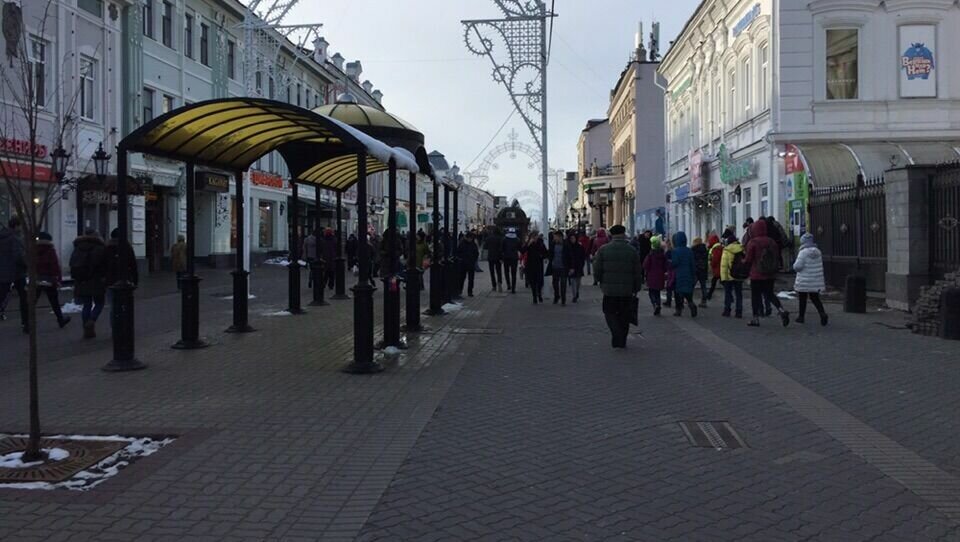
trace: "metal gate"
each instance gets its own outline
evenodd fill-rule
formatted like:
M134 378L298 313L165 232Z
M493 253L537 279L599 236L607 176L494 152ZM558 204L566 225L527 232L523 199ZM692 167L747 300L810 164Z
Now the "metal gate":
M858 273L865 276L868 290L883 291L885 286L887 250L886 225L885 186L883 177L867 180L860 176L854 184L827 187L814 190L810 196L810 228L823 255L825 276L828 285L839 288L843 286L847 275Z
M957 271L960 267L960 163L938 168L931 178L929 193L930 272L934 280L942 279L946 273Z

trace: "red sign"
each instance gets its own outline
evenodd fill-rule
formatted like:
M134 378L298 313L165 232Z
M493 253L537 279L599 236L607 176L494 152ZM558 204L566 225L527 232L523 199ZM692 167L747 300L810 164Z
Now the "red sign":
M31 178L38 182L53 182L53 177L51 167L45 165L35 164L31 176L31 166L25 163L2 160L2 165L0 171L4 177L10 179L31 180Z
M281 189L285 188L285 184L282 177L264 172L258 171L251 171L251 182L256 185L266 186Z
M0 138L0 152L8 154L14 154L28 157L32 155L39 159L46 159L48 152L47 146L40 144L34 144L28 141L14 139Z
M790 175L796 172L801 172L805 170L800 155L798 148L794 145L788 143L785 147L785 154L784 158L785 168L785 174Z

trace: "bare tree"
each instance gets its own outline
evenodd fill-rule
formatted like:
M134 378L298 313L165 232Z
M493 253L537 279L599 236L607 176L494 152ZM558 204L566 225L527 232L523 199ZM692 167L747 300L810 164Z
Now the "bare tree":
M61 148L72 141L71 132L75 127L73 114L79 95L79 87L71 93L64 92L62 81L49 81L45 64L51 60L44 44L33 40L24 25L23 8L12 2L3 2L2 15L6 58L0 61L0 155L11 160L0 160L0 177L6 185L16 214L22 226L27 275L27 327L29 335L29 444L22 457L25 462L46 459L40 445L41 434L39 410L37 323L35 304L38 283L37 260L37 237L44 229L50 210L61 197L62 189L46 161L41 127L49 125L49 142ZM47 0L41 9L33 1L26 4L32 13L40 13L36 18L30 20L39 36L44 36L56 4L56 0Z

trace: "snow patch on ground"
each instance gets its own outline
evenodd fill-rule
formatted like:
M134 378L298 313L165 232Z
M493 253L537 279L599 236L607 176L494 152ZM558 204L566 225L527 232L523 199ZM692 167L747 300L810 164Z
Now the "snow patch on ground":
M781 291L777 293L777 297L781 299L793 300L796 299L795 294L795 292L791 291Z
M278 316L289 316L293 315L287 310L281 310L279 311L269 312L263 313L263 316L271 317Z
M278 257L276 258L271 258L264 261L263 264L267 265L288 266L290 265L290 260L285 257ZM302 267L306 267L307 263L303 260L297 260L297 263Z
M220 299L229 300L233 300L234 298L233 294L228 296L223 297ZM248 294L247 298L250 299L256 299L256 296L252 294Z
M56 435L48 438L79 440L106 440L128 442L127 446L96 464L76 474L70 479L58 483L42 482L0 483L0 489L32 489L45 490L64 489L78 491L88 491L112 477L135 460L154 454L163 447L173 442L174 438L155 439L148 437L122 437L118 435L106 436L76 435ZM57 461L65 459L70 455L68 451L58 448L46 449L50 460ZM0 466L6 467L6 457L13 455L22 455L21 451L16 453L0 456ZM30 463L23 467L32 466L39 463ZM10 435L20 437L27 435Z
M385 355L393 356L400 355L401 351L400 349L395 346L388 346L390 347L386 347L383 351Z
M454 303L447 303L442 306L442 309L446 312L456 312L462 310L462 305Z
M0 455L0 468L26 468L41 465L44 461L36 461L24 463L22 459L23 452L10 452L4 455ZM69 457L69 451L59 448L44 448L43 452L47 454L48 460L52 462L61 461Z
M82 312L82 305L77 304L72 302L67 302L61 307L61 311L65 314L77 314Z

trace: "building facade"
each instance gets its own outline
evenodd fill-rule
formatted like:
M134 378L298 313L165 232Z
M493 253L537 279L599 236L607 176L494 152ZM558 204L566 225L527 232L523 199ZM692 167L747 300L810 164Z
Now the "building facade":
M659 68L669 85L665 97L668 172L665 177L670 227L702 234L731 226L738 230L746 218L773 215L796 237L808 228L807 198L813 188L850 184L882 175L888 169L960 159L960 61L946 53L960 45L954 29L960 22L960 7L950 0L915 1L845 0L705 0L696 10Z

